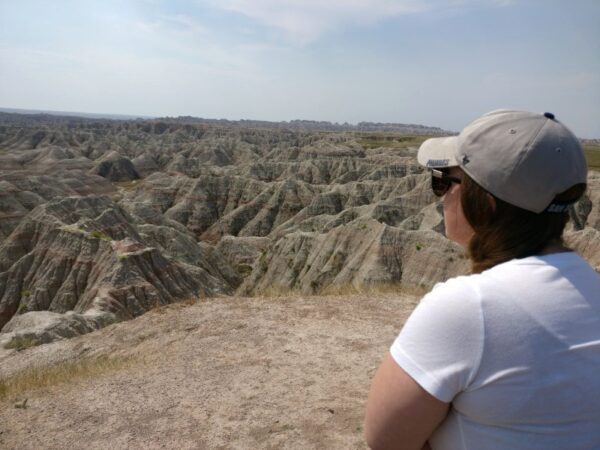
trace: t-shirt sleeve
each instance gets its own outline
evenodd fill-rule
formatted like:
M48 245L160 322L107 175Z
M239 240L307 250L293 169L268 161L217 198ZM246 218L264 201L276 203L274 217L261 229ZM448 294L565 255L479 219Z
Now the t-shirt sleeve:
M479 367L484 341L484 325L480 299L478 293L467 281L468 277L459 277L437 285L431 292L424 297L408 319L391 347L390 352L397 364L428 392L441 401L450 402L459 393L465 390L472 381Z

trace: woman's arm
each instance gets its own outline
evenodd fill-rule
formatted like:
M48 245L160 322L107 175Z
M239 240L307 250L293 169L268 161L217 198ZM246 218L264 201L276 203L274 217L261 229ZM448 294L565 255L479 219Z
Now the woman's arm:
M433 432L445 418L449 409L449 403L442 402L431 395L417 383L396 363L389 353L384 359L373 378L367 404L365 423L365 436L369 447L375 450L393 449L418 450L428 448L427 441Z

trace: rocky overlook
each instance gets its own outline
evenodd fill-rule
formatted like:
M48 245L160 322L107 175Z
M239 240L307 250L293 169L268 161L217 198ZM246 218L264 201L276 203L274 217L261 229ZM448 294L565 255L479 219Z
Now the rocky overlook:
M143 121L119 121L1 113L0 124L0 346L13 347L23 340L37 344L84 333L114 322L136 317L155 307L192 297L237 294L246 296L295 291L310 295L366 287L402 286L423 290L448 277L466 272L469 266L461 250L444 237L441 211L429 188L427 175L415 160L416 150L426 135L440 135L442 130L408 124L402 135L396 125L375 124L327 129L322 123L299 121L288 126L249 121L232 123L185 118ZM600 174L590 171L588 192L575 208L567 242L600 270Z

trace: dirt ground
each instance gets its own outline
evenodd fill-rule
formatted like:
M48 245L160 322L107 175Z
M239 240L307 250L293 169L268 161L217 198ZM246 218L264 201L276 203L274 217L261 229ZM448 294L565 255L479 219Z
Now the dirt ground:
M116 358L134 358L131 365L95 376L74 378L50 387L27 391L0 402L0 448L13 449L198 449L365 449L362 431L365 400L373 373L406 318L418 300L408 295L379 294L370 296L263 298L220 298L203 300L191 305L175 304L152 311L132 321L116 324L87 335L0 356L0 377L13 376L32 366L42 366L106 355ZM27 398L26 407L17 407Z

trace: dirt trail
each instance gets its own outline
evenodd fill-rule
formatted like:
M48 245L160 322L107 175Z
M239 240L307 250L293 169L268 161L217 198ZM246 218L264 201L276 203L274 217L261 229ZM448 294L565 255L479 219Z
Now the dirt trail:
M0 378L13 375L31 366L105 355L113 357L134 357L136 362L129 367L90 378L79 378L48 388L40 389L0 402L0 449L106 449L142 448L155 449L365 449L362 426L366 396L373 372L417 300L410 295L378 295L367 296L264 298L216 298L189 305L173 305L153 311L132 321L116 324L88 335L0 356ZM26 399L26 409L14 405Z

